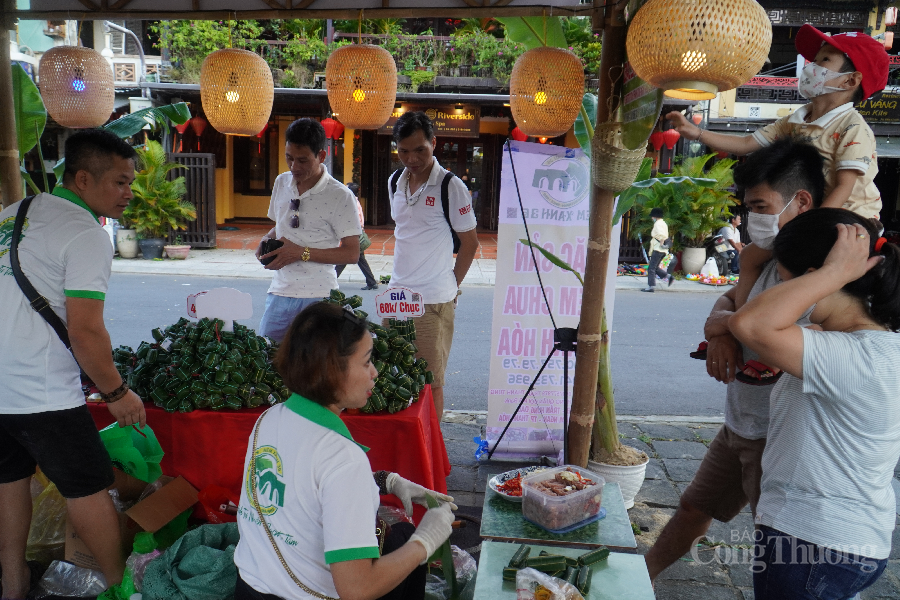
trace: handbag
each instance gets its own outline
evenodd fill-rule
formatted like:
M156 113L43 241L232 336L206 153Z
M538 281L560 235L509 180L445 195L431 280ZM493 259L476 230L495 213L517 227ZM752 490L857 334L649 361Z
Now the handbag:
M280 562L287 573L297 586L306 593L320 600L339 600L314 591L300 581L290 568L280 551L262 512L258 499L256 476L251 471L250 478L253 503L257 511L259 519ZM376 519L376 533L379 543L379 551L383 550L384 541L389 529L386 523L380 518ZM252 447L250 457L255 456L258 443L258 436L260 425L268 410L260 416L255 426ZM252 459L248 468L253 468Z
M371 241L367 234L363 231L359 237L359 246L360 252L363 252L371 246Z

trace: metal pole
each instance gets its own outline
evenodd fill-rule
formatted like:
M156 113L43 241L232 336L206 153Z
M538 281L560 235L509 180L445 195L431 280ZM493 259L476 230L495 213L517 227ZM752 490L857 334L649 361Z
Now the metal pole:
M141 41L134 32L109 21L104 21L104 25L109 29L113 29L129 35L134 39L136 46L138 50L141 67L141 71L138 78L138 83L139 83L145 80L146 70L146 63ZM142 88L141 93L144 98L150 98L150 92L149 88Z
M23 181L20 173L12 79L10 48L10 32L15 26L11 11L15 9L15 0L0 0L0 73L6 73L0 76L0 187L2 187L2 206L7 207L23 198Z
M615 196L614 192L593 186L582 307L578 338L578 346L569 430L569 453L572 464L586 466L589 455L595 411L597 407L598 375L602 337L601 327L604 305L608 262L610 258L610 240ZM604 26L600 66L597 123L605 122L610 118L609 109L617 95L616 82L621 80L621 71L625 57L625 2L613 8L608 8Z

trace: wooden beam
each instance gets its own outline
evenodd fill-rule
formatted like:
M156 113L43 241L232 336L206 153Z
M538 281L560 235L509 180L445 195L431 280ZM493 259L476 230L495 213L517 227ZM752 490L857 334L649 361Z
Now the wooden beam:
M110 8L117 10L125 7L129 4L130 4L132 0L119 0L113 4Z
M94 3L90 0L79 0L84 6L90 10L95 11L101 10L101 7ZM19 15L19 18L25 19L30 18ZM20 12L26 12L25 10ZM68 17L65 18L68 19Z
M0 188L2 188L2 207L7 207L23 198L23 182L20 171L11 68L10 43L10 30L14 28L14 23L9 17L10 9L15 7L15 0L0 0L0 50L0 72L5 73L0 78Z

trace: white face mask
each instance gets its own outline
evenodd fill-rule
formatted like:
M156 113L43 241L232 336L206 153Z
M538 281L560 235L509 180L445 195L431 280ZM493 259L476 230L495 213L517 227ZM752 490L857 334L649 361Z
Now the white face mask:
M798 90L801 95L808 99L834 92L843 90L843 88L828 86L825 83L848 73L839 73L813 63L808 63L803 67L801 75L798 81Z
M747 217L747 231L754 245L765 250L772 250L774 240L780 230L779 225L780 215L786 210L796 196L796 193L785 206L782 211L777 214L762 214L750 212Z

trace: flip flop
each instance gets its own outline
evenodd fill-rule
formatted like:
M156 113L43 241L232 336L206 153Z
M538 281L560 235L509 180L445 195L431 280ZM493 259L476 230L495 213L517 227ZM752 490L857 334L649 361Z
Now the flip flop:
M707 358L708 341L702 341L698 346L697 350L689 353L689 356L692 358L705 361Z
M783 370L776 373L768 366L755 360L749 360L746 364L739 368L740 369L735 375L736 380L748 385L759 386L766 386L774 384L782 376ZM746 369L753 371L753 375L748 375L742 371Z

